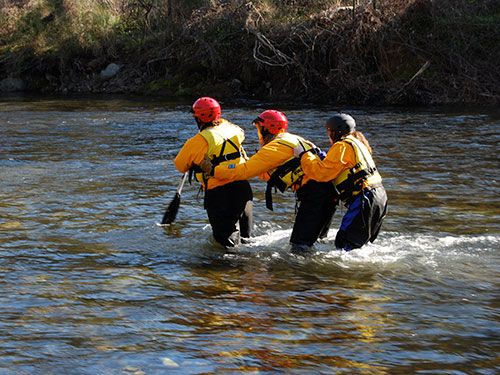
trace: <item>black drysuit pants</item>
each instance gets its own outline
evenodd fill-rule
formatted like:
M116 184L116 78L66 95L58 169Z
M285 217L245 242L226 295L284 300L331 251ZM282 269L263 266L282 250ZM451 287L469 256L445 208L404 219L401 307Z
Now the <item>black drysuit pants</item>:
M225 247L232 247L239 246L241 242L241 237L249 238L252 230L253 216L253 208L252 204L253 194L249 182L245 180L243 181L236 181L205 191L204 206L207 212L208 218L212 228L213 235L216 241Z
M296 191L299 204L291 236L292 252L297 247L310 247L320 238L326 237L334 214L338 203L338 195L332 182L318 182L310 179L306 184Z

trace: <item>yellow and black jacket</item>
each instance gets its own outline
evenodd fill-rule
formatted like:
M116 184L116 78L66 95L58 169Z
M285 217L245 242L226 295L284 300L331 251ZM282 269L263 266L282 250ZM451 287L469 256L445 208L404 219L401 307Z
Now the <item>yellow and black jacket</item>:
M326 157L323 161L319 161L311 155L306 154L302 157L301 162L302 167L306 175L315 180L320 181L328 181L333 180L342 201L347 203L365 188L382 182L382 178L377 169L371 155L365 145L353 136L349 135L332 145Z
M175 159L174 162L178 170L182 173L189 171L194 172L195 178L202 183L205 190L224 185L232 181L231 179L227 179L210 176L199 169L199 165L203 159L205 154L209 156L213 164L223 166L230 164L239 164L244 162L246 157L242 145L244 138L244 133L241 128L221 118L218 125L206 128L187 141Z
M266 199L268 208L272 209L272 203L270 200L270 194L272 187L276 186L279 190L283 192L288 189L297 190L311 179L304 175L300 164L300 160L294 157L294 148L301 145L305 151L312 148L302 137L289 133L282 133L270 142L262 147L257 153L244 163L239 164L233 163L218 166L214 170L214 176L218 178L237 180L243 180L258 176L263 179L268 181L268 187L266 190Z

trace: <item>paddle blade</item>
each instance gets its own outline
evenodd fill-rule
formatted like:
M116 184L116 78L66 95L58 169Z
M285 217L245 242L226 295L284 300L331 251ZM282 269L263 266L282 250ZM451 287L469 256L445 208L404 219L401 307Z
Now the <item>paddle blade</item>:
M175 197L173 199L170 203L163 217L161 224L169 224L173 223L176 217L180 204L180 194L176 193Z

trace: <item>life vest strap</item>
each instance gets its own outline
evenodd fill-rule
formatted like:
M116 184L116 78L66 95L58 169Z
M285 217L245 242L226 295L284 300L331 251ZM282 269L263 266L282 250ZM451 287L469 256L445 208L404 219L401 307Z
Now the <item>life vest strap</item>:
M290 160L278 167L276 169L270 177L267 183L265 198L266 196L266 206L269 210L273 210L272 193L272 188L275 187L282 192L286 191L287 186L285 182L282 181L281 177L294 170L300 165L300 159L296 158L289 159Z
M218 165L222 162L236 159L240 157L241 157L241 155L240 151L235 152L217 156L211 159L211 161L214 167Z
M271 210L273 210L272 195L272 188L274 187L283 192L290 186L301 186L304 175L303 173L294 181L290 185L283 181L283 177L301 167L300 157L293 157L281 165L278 166L270 176L270 178L267 183L265 198L266 196L266 207ZM307 149L300 137L297 137L299 145L306 151L317 154L319 149L313 148ZM278 139L276 143L282 144L288 147L295 148L295 144L288 140Z
M265 194L266 202L266 206L269 210L273 211L272 190L273 186L274 187L278 189L283 193L286 189L286 184L280 179L277 176L273 177L274 175L267 181L267 184Z
M203 173L203 170L201 170L200 166L196 164L193 164L189 170L188 181L190 185L192 183L192 179L193 175L199 173Z
M354 192L358 192L362 190L363 183L378 170L375 166L371 168L364 169L354 173L349 173L349 174L346 180L336 186L337 189L340 195L340 200L345 200L352 196ZM352 168L351 171L354 169L356 168Z

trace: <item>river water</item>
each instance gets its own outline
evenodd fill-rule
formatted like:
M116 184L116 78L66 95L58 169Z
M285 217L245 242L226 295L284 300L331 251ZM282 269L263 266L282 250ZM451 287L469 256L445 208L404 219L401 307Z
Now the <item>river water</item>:
M0 374L446 374L500 374L500 110L472 108L341 108L352 114L371 144L388 193L389 213L377 242L346 254L334 248L333 241L344 210L338 211L327 240L317 245L315 254L309 259L288 255L288 242L293 222L295 198L291 193L275 194L275 212L265 210L263 181L251 179L254 196L254 241L228 256L212 242L210 230L197 185L185 185L176 224L166 228L158 225L181 177L172 162L182 143L197 132L189 108L190 102L170 102L141 98L43 98L9 97L0 100ZM290 131L306 137L326 150L329 144L322 126L332 108L273 105L288 114ZM267 105L260 103L223 103L223 116L246 129L246 150L252 155L258 147L255 129L250 123Z

